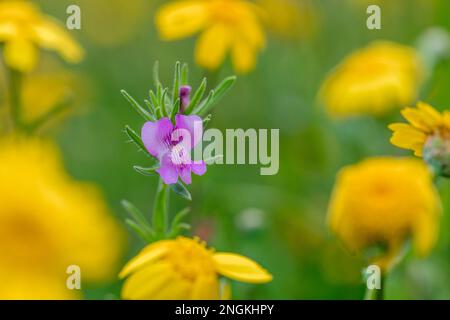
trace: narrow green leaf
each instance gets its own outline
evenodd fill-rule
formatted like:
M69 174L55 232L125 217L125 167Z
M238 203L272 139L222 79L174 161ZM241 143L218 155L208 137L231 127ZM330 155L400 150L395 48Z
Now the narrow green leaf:
M134 170L142 175L147 176L152 176L156 173L155 172L159 167L159 163L153 166L149 167L145 167L137 166L138 165L133 166L133 168Z
M144 102L147 107L149 113L154 119L155 120L156 120L155 115L155 108L151 101L150 101L146 99L144 99Z
M138 148L138 149L143 151L147 153L148 154L144 145L139 135L132 129L127 125L126 127L125 125L125 132L128 137L132 143L133 142Z
M215 90L211 90L207 98L201 103L199 105L192 113L194 114L201 115L205 113L209 110L210 110L212 102L213 102L215 92L213 91Z
M183 63L182 69L181 72L181 84L184 85L188 85L188 65L187 63Z
M181 83L181 65L179 61L177 61L175 65L174 78L173 88L172 97L172 105L179 97L179 90Z
M162 92L160 99L159 104L163 113L164 118L165 117L169 115L167 108L166 100L168 92L168 88L165 88Z
M121 90L120 92L127 100L138 113L146 120L151 121L153 120L151 115L141 106L139 104L135 99L124 90Z
M190 114L201 100L206 90L207 80L208 79L204 78L203 79L199 87L194 94L189 104L186 108L184 112L186 114Z
M157 119L162 118L163 116L161 108L159 105L159 100L156 94L151 90L150 89L149 94L150 100L153 106L155 111L154 112Z
M236 80L236 76L232 76L225 78L214 90L215 92L214 97L213 104L215 104L220 101L220 100L231 88L234 84Z
M132 203L126 200L122 200L121 203L124 208L131 217L136 221L138 225L142 226L145 231L152 233L153 231L149 223L145 217L139 209L135 207Z
M176 233L177 231L178 226L182 223L182 221L190 211L190 208L185 208L176 214L173 219L172 222L170 230L169 237L173 237L177 235Z
M126 219L125 222L129 227L133 229L134 232L146 242L150 243L151 242L154 240L154 237L141 228L136 222L130 219Z
M195 109L193 113L195 114L202 115L206 113L216 104L220 101L220 100L233 85L236 80L236 76L231 76L226 78L225 78L215 89L211 91L209 97L208 95L208 99L201 104Z
M174 122L175 116L175 115L179 113L180 109L180 98L178 98L175 102L172 108L170 117L172 121L173 122Z
M190 200L191 202L192 198L191 195L189 191L184 185L182 182L179 181L175 184L171 184L170 186L173 192L174 192L178 195L187 200Z

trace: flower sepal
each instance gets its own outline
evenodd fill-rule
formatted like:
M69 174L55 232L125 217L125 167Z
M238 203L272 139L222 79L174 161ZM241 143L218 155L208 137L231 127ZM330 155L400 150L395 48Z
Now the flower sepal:
M441 176L446 178L450 178L450 142L446 139L439 135L433 135L428 138L424 145L423 150L423 158L426 163L430 166L436 176Z

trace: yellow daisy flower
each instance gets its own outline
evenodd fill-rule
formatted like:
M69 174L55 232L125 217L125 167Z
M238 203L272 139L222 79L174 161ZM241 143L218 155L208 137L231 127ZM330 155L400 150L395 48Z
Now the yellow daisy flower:
M162 240L151 244L146 247L124 267L120 274L120 278L128 277L124 284L121 295L125 299L217 299L225 297L219 286L218 275L241 281L252 283L265 283L272 280L272 275L255 262L245 257L231 253L216 253L212 250L206 248L206 244L197 238L178 237L174 240Z
M246 73L255 67L258 52L265 46L265 37L259 19L259 8L251 2L243 0L183 0L163 5L158 11L156 17L156 25L163 40L175 40L187 37L201 31L196 47L195 55L197 63L201 66L211 70L217 69L223 62L228 52L230 52L235 71L239 73Z
M328 223L331 229L351 252L363 252L367 249L379 247L383 249L382 253L373 258L371 262L380 266L381 270L388 270L395 262L406 241L410 238L417 254L423 256L429 253L435 244L438 236L438 222L441 210L440 200L432 182L432 178L426 166L419 160L404 158L370 158L360 163L346 167L339 172L329 206L328 215Z
M349 56L326 78L319 92L319 96L330 114L337 117L343 117L357 115L383 115L394 108L412 103L416 99L423 75L423 64L417 52L413 48L390 42L374 42L368 46L353 53Z
M80 266L82 283L108 280L114 277L124 242L124 236L122 230L111 216L101 195L94 185L74 181L64 170L59 152L52 143L30 138L9 137L0 139L0 299L66 299L79 297L79 291L67 289L66 285L68 265Z
M3 42L4 46L3 52L5 61L8 66L18 71L25 72L31 71L37 63L39 53L37 47L58 52L66 61L73 63L79 62L83 57L84 54L82 49L79 45L70 35L59 22L48 16L41 13L35 5L27 1L0 1L0 43Z
M422 157L434 169L436 174L446 176L450 176L450 111L446 110L440 113L431 106L422 102L417 102L417 108L408 107L401 111L403 117L410 123L396 123L389 125L389 129L394 132L390 140L392 144L401 148L413 150L415 156Z

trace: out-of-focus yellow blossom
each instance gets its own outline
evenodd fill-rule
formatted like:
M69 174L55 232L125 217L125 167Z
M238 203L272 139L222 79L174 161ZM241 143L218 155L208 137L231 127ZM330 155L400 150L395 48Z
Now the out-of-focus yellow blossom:
M426 103L418 102L416 108L407 107L401 111L402 115L409 123L395 123L390 125L389 127L393 132L391 143L401 148L413 150L415 155L419 157L423 156L423 151L428 139L435 137L441 137L447 140L450 139L450 111L446 110L442 114Z
M310 1L300 0L259 0L256 2L265 12L269 13L263 16L263 20L268 27L268 29L278 36L289 39L300 39L307 38L314 34L317 28L317 16L313 6Z
M91 42L98 46L105 47L116 47L124 44L128 42L141 30L145 30L143 24L147 21L148 17L147 13L150 11L153 1L143 0L134 0L130 1L116 0L78 0L77 4L82 8L83 24L81 31Z
M156 14L156 25L163 40L175 40L187 37L201 31L196 47L195 57L199 65L211 70L217 69L223 62L228 52L230 52L235 71L239 73L245 73L253 69L256 63L258 53L265 45L265 36L260 23L260 8L251 2L243 0L183 0L163 5Z
M403 106L414 102L418 94L418 90L423 78L423 64L418 54L413 48L390 42L374 42L368 46L353 53L337 66L326 79L321 88L319 95L331 115L339 117L368 114L373 115L381 115L397 107Z
M82 281L103 281L114 277L116 265L122 250L124 237L122 231L109 213L102 196L94 185L75 181L65 173L58 150L52 143L30 138L8 137L0 140L0 299L26 298L33 299L64 299L77 297L76 290L70 290L66 287L67 267L71 265L79 265Z
M67 62L76 63L82 59L84 54L82 49L79 45L59 23L51 17L43 14L39 10L37 6L27 1L20 1L8 0L6 1L0 1L0 42L4 42L4 47L3 51L6 64L13 69L23 72L29 72L36 66L39 53L38 48L50 50L58 52Z
M351 252L362 252L379 246L384 249L382 253L373 258L371 262L379 265L381 269L387 271L395 262L406 241L411 238L416 252L420 257L428 254L435 244L438 234L438 222L441 210L440 199L433 185L431 176L426 166L420 160L404 158L370 158L358 164L346 167L339 172L329 206L328 222L331 229Z
M127 299L217 299L226 297L230 294L221 290L218 279L219 275L240 281L252 283L265 283L272 280L272 275L255 262L245 257L231 253L216 253L211 249L207 249L205 243L196 238L179 237L174 240L162 240L149 245L145 248L124 267L119 276L123 278L128 276L122 290L122 298Z

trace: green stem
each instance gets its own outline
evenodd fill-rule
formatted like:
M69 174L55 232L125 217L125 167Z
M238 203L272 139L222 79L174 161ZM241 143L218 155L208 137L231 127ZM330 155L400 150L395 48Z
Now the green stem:
M384 290L386 277L384 272L381 272L380 277L380 289L370 289L367 287L365 294L365 300L384 300Z
M9 89L10 99L11 117L13 124L14 129L19 130L22 128L22 110L20 92L21 88L22 80L21 74L19 72L9 68Z
M168 189L166 184L160 178L158 188L155 199L153 214L153 225L157 239L161 239L165 237L168 227Z

